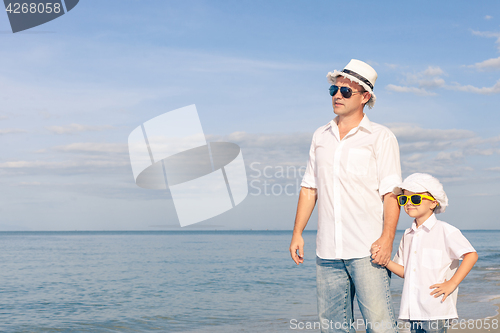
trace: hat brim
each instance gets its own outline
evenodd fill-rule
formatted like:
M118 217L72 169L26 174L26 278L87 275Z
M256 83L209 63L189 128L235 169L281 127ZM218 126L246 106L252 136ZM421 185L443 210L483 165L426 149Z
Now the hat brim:
M336 84L336 80L338 76L342 76L347 79L360 85L364 88L365 91L369 92L371 96L370 100L366 103L370 109L374 106L376 101L376 97L372 90L368 85L357 78L353 76L346 73L335 70L333 72L329 72L327 75L328 82L332 84Z

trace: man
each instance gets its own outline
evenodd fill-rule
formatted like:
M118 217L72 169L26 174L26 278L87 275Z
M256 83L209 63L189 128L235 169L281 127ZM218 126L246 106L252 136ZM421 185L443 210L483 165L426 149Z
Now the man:
M389 284L391 276L385 266L390 260L393 241L399 216L399 207L396 197L392 192L393 188L401 183L399 148L394 134L385 127L370 121L363 111L365 105L373 108L376 98L372 88L378 76L373 68L364 62L352 59L342 72L329 72L327 76L331 85L330 90L334 112L337 117L317 130L313 136L307 169L302 181L290 251L293 260L298 264L303 263L304 257L302 234L317 201L318 205L318 224L316 257L318 310L322 332L355 332L356 325L350 325L353 321L353 299L355 294L368 332L396 332ZM372 259L369 250L373 244L381 247Z

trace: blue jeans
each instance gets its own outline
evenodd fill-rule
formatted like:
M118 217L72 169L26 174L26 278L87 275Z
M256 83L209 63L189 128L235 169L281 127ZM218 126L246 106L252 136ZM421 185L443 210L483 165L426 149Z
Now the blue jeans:
M446 320L440 320L418 321L410 321L410 329L411 333L446 333L449 325L449 323L448 319L444 319Z
M371 257L342 260L327 260L316 257L318 311L322 333L333 332L355 333L357 327L353 317L353 299L356 294L359 307L362 313L367 332L380 333L397 333L396 324L390 290L390 274L387 269L371 262Z

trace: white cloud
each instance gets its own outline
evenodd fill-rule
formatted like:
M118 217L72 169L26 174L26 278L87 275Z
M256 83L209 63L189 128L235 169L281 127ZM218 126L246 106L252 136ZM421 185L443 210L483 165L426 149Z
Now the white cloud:
M429 66L426 70L422 72L422 76L440 76L445 74L443 70L439 67L437 67Z
M494 166L500 158L500 149L498 148L500 137L483 138L473 131L462 129L441 129L423 128L415 124L399 123L397 124L385 124L398 138L401 154L402 172L406 175L416 172L426 172L434 175L444 182L465 182L478 177L491 178L491 174L484 174L486 166ZM288 166L298 168L306 166L312 133L277 134L259 134L240 132L236 132L224 137L209 137L207 141L225 141L234 142L240 145L247 167L249 174L255 174L255 169L261 170L267 166L274 166L269 171L270 175L277 170L276 165L284 168ZM478 156L481 156L483 166L476 171ZM282 180L276 178L277 183ZM250 163L254 163L250 169Z
M26 130L18 129L10 128L12 129L0 129L0 135L11 134L20 133L24 133L28 132Z
M463 161L464 157L464 153L461 151L452 151L450 152L439 152L435 158L436 161L451 162L456 163L454 162Z
M123 166L129 164L129 161L125 162L121 160L99 160L59 161L43 161L37 160L33 161L20 160L16 161L11 161L0 163L0 168L7 169L28 169L32 168L55 169L63 169L83 167L97 167L101 168Z
M496 42L498 50L500 51L500 32L490 32L474 31L473 29L472 34L474 35L489 38L496 38Z
M223 137L219 136L207 136L207 141L224 141L236 143L241 147L243 156L246 164L248 165L253 162L259 162L263 166L270 165L293 166L299 167L307 164L308 155L313 133L269 133L263 134L240 132L235 132Z
M57 151L64 152L76 152L99 153L127 153L128 149L126 144L114 143L73 143L68 145L58 146L52 148Z
M500 80L496 82L496 84L491 87L484 87L480 88L469 85L463 86L457 83L453 85L447 85L446 87L447 89L460 91L473 93L487 95L500 93Z
M500 155L500 137L482 138L472 131L461 129L440 129L424 128L415 124L386 124L396 135L400 145L402 168L404 175L414 172L427 172L447 181L454 181L458 179L471 179L479 173L491 172L500 170L494 169ZM43 158L35 160L13 160L0 162L0 172L6 175L26 177L28 175L49 175L56 178L69 175L91 174L100 177L111 174L127 179L131 177L130 163L127 152L127 145L119 143L105 143L77 142L43 149ZM270 165L268 173L273 174L280 168L292 167L296 170L306 166L312 133L268 133L264 134L241 132L235 132L225 136L207 135L207 142L220 141L234 142L241 147L249 175L255 174L257 169L261 170ZM475 172L474 159L470 156L481 156L486 162ZM276 183L290 181L286 179L275 179Z
M429 89L433 89L445 86L445 82L444 79L440 78L430 78L432 79L422 80L419 83L419 87L422 88Z
M68 125L64 126L50 126L46 127L46 129L53 133L58 134L73 134L81 132L97 131L101 131L113 128L112 126L90 126L78 124L73 123L73 124Z
M444 182L465 182L478 177L491 178L491 175L484 174L485 166L498 164L500 153L498 147L499 137L482 138L472 131L461 129L437 129L423 128L414 124L386 124L391 129L398 139L401 153L402 172L407 175L414 172L426 172L434 175ZM479 171L475 171L479 157L483 166Z
M500 38L500 32L495 32L479 31L473 30L472 33L473 35L482 36L480 37L495 38Z
M20 182L19 185L24 186L40 186L41 184L41 182Z
M485 60L481 62L475 63L474 65L466 66L468 67L475 68L481 71L483 70L500 69L500 57L498 58L493 58ZM476 31L472 31L472 34L478 36L489 38L496 38L496 42L498 50L500 51L500 32L488 32ZM487 19L491 19L493 17L489 16L484 17Z
M57 177L70 174L74 176L84 174L93 174L100 178L104 174L124 175L130 172L130 161L128 155L127 145L118 143L73 143L71 144L36 150L36 153L41 153L40 159L30 160L23 159L9 160L0 163L0 171L5 174L26 176L27 175L51 175Z
M439 88L486 95L500 93L500 79L496 84L491 87L481 87L481 88L470 85L466 85L464 86L458 83L448 84L440 76L445 75L445 72L439 67L429 66L426 70L415 73L406 73L406 80L404 80L405 86L390 84L386 86L386 89L390 91L402 93L411 93L423 96L432 96L437 94L431 90ZM491 59L481 63L468 67L485 68L489 68L498 67L500 70L500 58L496 59Z
M424 87L431 88L438 87L444 84L444 80L439 77L446 74L444 72L440 67L434 66L430 66L423 71L415 73L406 73L406 84L413 85L417 85L421 88Z
M495 69L500 69L500 57L496 58L494 58L483 61L470 66L468 67L472 67L476 68L480 70Z
M487 15L483 18L486 20L491 20L493 17L489 15Z
M445 86L445 81L439 76L445 75L445 73L440 67L434 66L430 66L423 71L415 73L408 73L404 74L406 78L403 82L404 86L391 84L387 85L386 89L396 92L409 93L413 93L418 95L427 96L431 96L437 94L428 90L439 88Z
M416 140L435 141L445 141L465 139L471 138L475 137L475 133L471 131L467 130L459 129L425 129L413 124L389 124L387 125L396 136L400 142L415 142Z
M385 87L389 90L389 91L407 93L413 93L418 95L427 96L431 96L436 95L436 93L425 90L427 89L422 88L403 86L401 86L390 84Z
M397 64L385 63L384 65L389 68L391 69L395 69L400 67L401 66Z

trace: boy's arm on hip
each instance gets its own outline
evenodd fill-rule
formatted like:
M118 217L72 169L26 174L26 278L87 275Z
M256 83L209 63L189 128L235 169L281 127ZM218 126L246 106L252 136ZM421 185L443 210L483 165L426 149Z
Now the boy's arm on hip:
M429 287L430 289L434 289L430 294L436 298L443 295L442 302L454 291L463 280L470 271L476 262L478 258L477 252L470 252L465 254L461 265L459 267L451 279L442 283L437 283Z

